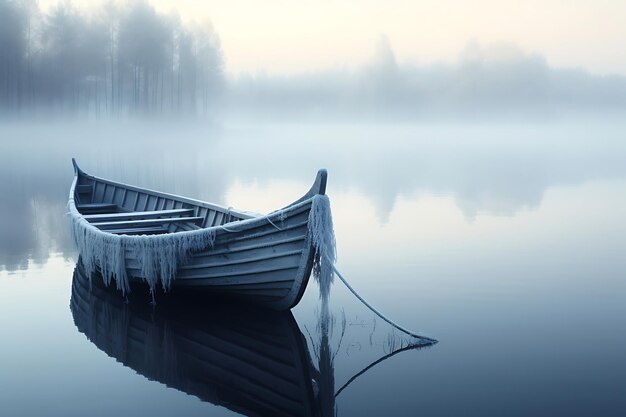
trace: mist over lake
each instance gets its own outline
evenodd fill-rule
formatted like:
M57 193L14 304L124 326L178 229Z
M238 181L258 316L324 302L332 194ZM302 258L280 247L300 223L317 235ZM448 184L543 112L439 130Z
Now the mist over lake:
M554 20L560 41L538 21L532 37L493 5L480 1L472 12L457 4L439 23L443 32L431 31L442 10L429 2L419 6L393 1L386 7L364 2L358 12L353 5L247 5L248 15L224 4L180 2L175 8L160 1L73 3L0 0L0 330L0 414L14 416L133 415L484 416L626 415L626 330L626 76L619 59L602 59L602 48L622 33L612 23L626 12L619 5L571 6L569 26ZM72 157L87 176L218 205L228 212L264 217L299 200L314 184L319 169L325 168L337 253L336 267L359 295L399 326L395 327L358 300L336 274L329 289L313 268L301 299L292 310L278 312L226 296L185 297L137 286L122 295L101 273L89 274L75 244L70 189L75 179ZM277 247L310 238L311 229L280 221L272 222L280 244L264 242L251 249L234 242L220 261L227 274L236 275L233 251L252 251L251 265L263 256L282 259ZM134 205L151 232L159 210L192 211L158 200L141 202L138 193ZM133 212L95 213L133 227ZM554 5L529 7L547 18L563 9ZM428 45L441 44L442 58L427 59ZM571 31L596 28L583 45ZM418 33L404 15L412 16L432 32ZM469 36L483 27L508 36ZM517 10L518 19L531 28L528 11ZM472 20L453 23L459 7ZM285 237L289 228L303 227L303 236ZM597 19L613 30L615 35L603 34ZM80 183L94 194L108 192ZM409 336L403 328L427 338Z
M64 374L66 388L54 395L53 415L90 409L88 403L69 401L79 392L82 398L99 398L100 387L85 382L112 367L75 329L66 304L76 257L65 216L68 184L72 176L70 157L76 157L83 168L117 180L265 213L296 198L321 165L328 169L340 268L364 296L407 327L424 330L442 340L432 348L399 354L337 396L338 413L359 414L374 407L377 413L411 414L418 390L419 405L427 415L449 415L468 409L477 414L506 408L523 391L528 401L516 408L519 415L535 413L539 403L580 415L602 406L617 410L624 406L618 382L623 370L620 346L626 342L618 319L623 316L625 184L623 126L584 123L486 126L435 124L425 126L305 124L242 126L82 123L6 124L2 136L14 138L2 154L3 195L11 196L2 203L2 305L6 338L3 359L5 375L21 375L24 367L8 358L25 355L23 346L47 345L60 369L33 364L38 382L26 378L29 391L47 392L43 405L53 400L48 385ZM386 348L366 343L372 330L383 340L392 329L364 308L342 286L334 286L331 297L334 313L348 319L346 338L336 356L334 369L337 388ZM132 414L137 392L162 399L141 406L161 416L178 409L200 414L212 406L122 370L105 377L125 399L124 413ZM41 403L26 405L15 396L28 388L3 377L4 401L18 414L39 414ZM311 285L294 314L302 328L315 328L317 286ZM598 395L572 400L568 385L576 383L580 390L598 389ZM465 399L442 408L440 401L451 394ZM106 413L121 406L115 402L98 405ZM386 399L387 392L405 392L404 396ZM474 378L458 378L459 367ZM73 358L80 358L80 365L72 365ZM33 351L29 361L40 357Z

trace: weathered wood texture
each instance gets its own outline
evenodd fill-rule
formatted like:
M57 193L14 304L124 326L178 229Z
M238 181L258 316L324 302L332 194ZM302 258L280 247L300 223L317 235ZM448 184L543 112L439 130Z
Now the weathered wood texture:
M325 170L320 170L312 187L303 197L292 204L265 217L255 217L246 212L226 208L213 204L119 183L85 174L75 163L74 201L79 212L92 224L106 233L133 235L148 235L183 232L205 228L215 228L215 240L212 246L208 242L205 250L192 254L191 258L180 264L174 287L210 289L225 295L241 297L279 309L291 308L299 301L309 278L313 261L313 249L307 233L312 196L325 193L327 175ZM140 262L130 250L126 252L127 275L136 280L142 280Z

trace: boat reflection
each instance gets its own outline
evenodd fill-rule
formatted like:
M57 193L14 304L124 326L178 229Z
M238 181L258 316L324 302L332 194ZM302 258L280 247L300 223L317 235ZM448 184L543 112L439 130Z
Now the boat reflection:
M160 301L157 309L142 300L133 300L129 302L101 284L96 276L90 281L77 267L74 273L70 307L78 330L86 335L89 340L110 356L148 378L215 404L246 415L303 416L312 415L314 397L306 344L291 313L266 311L258 309L189 302L179 297Z
M336 397L347 385L375 364L370 365L354 376L337 391L335 387L334 358L341 345L332 343L333 333L343 335L345 322L338 324L323 302L315 332L309 333L311 349L290 311L277 312L256 307L222 303L218 300L200 302L178 294L174 297L159 299L158 306L152 306L144 291L133 291L125 298L113 289L105 287L99 276L87 277L81 269L80 261L74 271L70 306L76 327L93 343L108 355L147 378L244 415L257 416L333 416L337 414ZM418 341L413 344L401 346L393 352L421 347L429 344Z

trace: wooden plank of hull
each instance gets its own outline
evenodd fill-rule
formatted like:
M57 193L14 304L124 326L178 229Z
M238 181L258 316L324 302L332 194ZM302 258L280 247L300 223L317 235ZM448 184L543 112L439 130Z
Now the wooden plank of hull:
M227 241L223 240L217 240L211 248L192 254L192 260L189 262L202 262L202 258L232 253L243 252L258 248L269 247L281 244L292 239L300 239L306 235L308 222L306 221L290 227L284 227L281 231L271 228L266 228L263 232L259 232L254 235L231 236L231 239Z
M293 245L294 250L284 250L284 244L280 251L275 248L264 248L266 253L256 256L250 254L250 252L237 252L230 255L206 256L199 260L195 260L194 264L182 266L179 271L180 276L188 276L186 277L234 273L245 270L270 269L273 267L280 268L297 265L304 246L303 241Z
M77 269L73 280L70 306L75 324L99 349L146 377L207 401L246 415L310 416L315 413L309 355L303 338L290 312L274 313L236 308L212 308L182 301L169 306L161 304L155 311L149 304L127 303L121 296L102 287L97 277L92 278L94 283L91 290L89 282Z
M184 281L201 280L209 285L232 284L243 282L249 283L254 282L266 282L267 278L265 274L273 275L282 271L297 270L302 255L297 255L289 258L280 265L263 263L258 263L255 265L239 268L231 266L227 270L220 269L214 272L210 272L202 271L194 273L181 272L178 276Z
M262 255L269 252L263 248L275 248L268 253L283 251L284 247L283 242L301 242L301 238L306 235L308 222L308 210L295 216L289 218L279 225L280 230L268 223L263 223L251 229L234 233L219 231L212 247L194 254L189 262L190 267L210 263L212 258L219 255L227 257L223 259L236 259L240 256L245 258ZM287 247L291 250L305 246L297 244ZM260 249L255 253L255 249Z
M274 232L287 229L303 222L307 222L311 207L311 203L299 207L290 212L281 221L278 215L273 216L272 223L266 220L245 227L241 227L235 222L232 227L233 232L223 233L217 236L216 243L219 243L221 240L226 241L233 241L239 238L247 238L251 236L255 236L264 230L270 230Z
M236 246L227 245L229 246L222 250L216 250L210 255L205 255L191 258L186 266L192 268L198 265L203 265L207 263L207 260L216 259L228 260L235 259L239 257L251 258L255 258L271 254L289 252L301 249L305 246L306 234L306 230L302 230L302 234L279 239L274 239L273 242L267 242L256 240L250 243L246 242Z
M234 290L238 291L253 290L277 290L277 291L290 289L292 284L290 278L282 279L281 280L279 276L275 276L273 280L260 283L244 283L232 285L227 284L219 285L215 285L211 286L219 290Z
M240 265L246 263L269 261L294 255L300 255L302 251L302 244L298 242L290 244L295 248L292 250L284 250L284 245L280 250L276 250L276 246L263 248L261 250L265 249L268 253L255 255L248 252L246 257L242 259L237 259L236 257L225 254L214 256L206 256L200 259L196 258L194 263L185 265L183 269L198 272L202 270L209 270L212 268L236 265Z
M263 271L256 270L252 272L248 271L239 271L230 275L222 274L210 276L187 277L179 271L179 275L173 283L174 288L218 291L233 296L241 296L247 299L254 298L254 290L260 290L259 294L265 297L253 300L276 309L288 309L297 303L301 297L309 277L312 261L312 253L302 253L295 265L278 269L273 267ZM132 269L128 271L132 280L141 281L140 271Z
M265 272L261 271L249 273L244 273L233 276L201 277L183 277L174 281L174 286L201 287L214 287L229 286L234 288L235 286L244 287L251 285L271 284L278 283L289 282L294 283L300 265L298 265L277 270L273 269Z

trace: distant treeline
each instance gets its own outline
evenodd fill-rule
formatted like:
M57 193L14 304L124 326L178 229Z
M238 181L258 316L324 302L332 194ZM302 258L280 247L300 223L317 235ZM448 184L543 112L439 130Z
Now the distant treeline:
M370 62L353 70L340 70L288 75L243 75L230 85L229 95L230 107L249 117L287 118L374 120L379 119L401 120L446 119L472 119L515 118L547 119L583 115L623 116L626 112L626 77L620 75L600 76L591 74L583 69L560 69L551 67L543 56L535 53L526 53L514 45L502 44L483 46L476 43L469 43L456 62L411 64L397 62L391 44L383 36Z
M126 8L111 2L94 11L81 12L69 2L61 3L46 13L39 10L35 0L0 0L0 114L42 112L87 113L91 115L121 115L174 113L193 114L209 112L212 104L223 87L223 61L218 37L210 25L185 27L177 16L159 14L149 5L141 1L131 2Z

